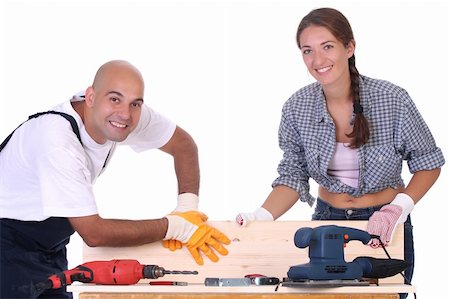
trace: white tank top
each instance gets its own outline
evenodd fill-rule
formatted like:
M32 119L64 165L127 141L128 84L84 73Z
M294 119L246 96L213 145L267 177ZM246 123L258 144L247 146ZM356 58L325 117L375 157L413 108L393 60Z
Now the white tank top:
M354 188L358 187L359 169L357 153L357 149L350 148L348 143L344 143L336 142L335 150L328 167L328 175L337 179L341 181L341 182Z

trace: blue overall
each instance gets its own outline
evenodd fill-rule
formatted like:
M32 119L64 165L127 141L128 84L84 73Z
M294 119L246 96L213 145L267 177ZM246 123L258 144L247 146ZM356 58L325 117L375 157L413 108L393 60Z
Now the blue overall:
M0 298L72 298L71 293L67 293L65 288L50 290L37 290L34 285L40 282L45 282L50 275L67 270L66 245L74 231L67 218L52 217L42 221L22 221L10 219L0 219L0 233L1 237L0 246L1 265L0 274L1 289L0 292Z
M38 290L34 287L37 283L46 281L50 275L67 270L66 246L70 238L74 231L68 219L59 217L51 217L43 221L23 221L4 218L0 219L0 258L1 262L0 273L0 298L4 299L9 298L72 298L72 294L66 292L66 288L46 290ZM44 114L57 114L62 116L69 121L75 134L81 142L79 131L75 119L71 116L64 113L53 111L49 111L30 116L29 119L37 117ZM14 132L12 132L0 146L0 152L4 148Z
M318 197L315 211L312 217L312 220L368 220L371 215L382 208L382 205L374 207L359 209L338 209L333 207ZM408 281L405 281L406 284L410 284L413 275L414 263L414 253L413 230L410 217L409 215L404 224L404 260L410 263L413 265L405 270L405 276ZM407 297L407 294L400 294L400 298L403 299ZM389 247L387 247L387 251L389 252Z

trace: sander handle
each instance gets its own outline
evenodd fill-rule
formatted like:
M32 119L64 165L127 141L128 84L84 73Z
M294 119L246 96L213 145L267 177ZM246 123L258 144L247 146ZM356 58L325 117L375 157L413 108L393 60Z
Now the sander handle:
M344 242L347 243L352 240L358 240L366 244L372 239L371 235L366 231L361 230L359 229L347 227L339 227L343 230L342 232L344 235Z

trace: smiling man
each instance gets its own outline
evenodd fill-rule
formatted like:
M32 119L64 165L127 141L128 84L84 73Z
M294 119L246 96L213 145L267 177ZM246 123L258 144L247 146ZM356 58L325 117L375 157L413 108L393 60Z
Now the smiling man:
M225 256L228 252L221 244L229 244L230 240L220 232L206 224L207 216L198 211L199 171L197 147L191 136L171 121L144 104L144 83L141 73L127 61L110 61L100 67L91 86L87 88L83 95L78 95L46 112L34 115L15 130L0 146L0 254L1 258L0 279L0 298L70 298L71 294L62 289L43 291L35 288L36 283L43 282L49 275L67 270L66 246L75 230L89 246L132 246L164 240L164 244L172 250L179 248L184 244L198 264L203 264L202 253L215 262L219 260L213 249ZM157 148L173 156L178 185L178 196L176 208L168 215L159 219L133 220L104 219L99 216L93 192L93 184L106 167L118 144L129 146L137 152Z
M124 62L116 61L104 64L98 71L92 86L87 88L85 95L85 101L75 102L74 107L77 112L82 116L89 135L98 143L103 144L108 140L119 142L123 141L135 128L140 118L141 111L143 104L144 83L140 72L132 66Z

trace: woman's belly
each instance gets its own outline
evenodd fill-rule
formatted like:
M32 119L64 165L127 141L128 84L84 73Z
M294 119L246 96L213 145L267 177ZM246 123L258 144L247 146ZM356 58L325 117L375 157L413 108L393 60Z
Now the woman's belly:
M318 194L321 199L328 203L332 206L339 209L360 208L365 208L387 204L391 202L395 197L399 193L403 191L403 188L394 189L390 188L380 191L376 193L366 194L360 197L353 197L345 193L332 193L328 191L323 187L319 187L319 192Z

